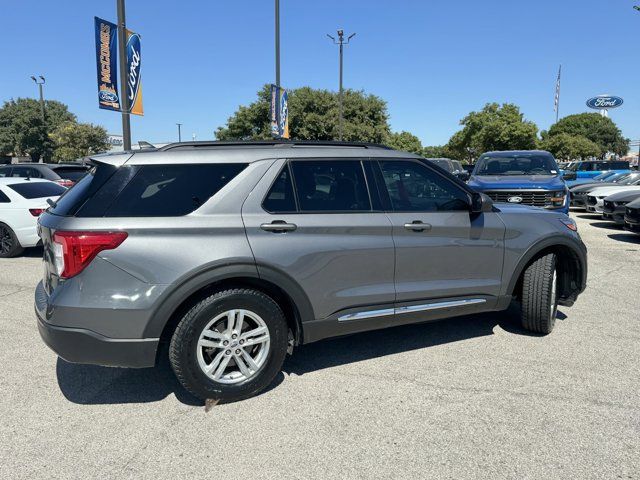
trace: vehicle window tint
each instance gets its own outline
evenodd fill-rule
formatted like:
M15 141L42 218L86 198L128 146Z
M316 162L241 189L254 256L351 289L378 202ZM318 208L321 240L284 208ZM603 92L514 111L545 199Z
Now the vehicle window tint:
M360 161L350 160L337 160L333 161L295 161L291 162L298 203L301 211L325 211L329 212L370 211L371 206L362 166Z
M65 193L67 189L57 184L48 182L39 182L29 183L28 181L23 183L7 185L8 187L27 199L51 197L57 197Z
M14 167L11 175L12 177L27 178L27 177L32 178L42 178L42 175L37 169L29 167Z
M106 181L117 171L116 167L105 164L100 164L90 170L88 175L84 177L56 201L56 206L49 209L49 212L56 215L65 216L74 215L85 203L89 198L93 196Z
M582 163L581 165L580 163L578 170L583 171L592 171L593 169L593 164L591 163Z
M0 203L10 203L10 199L9 198L5 193L0 190Z
M468 210L468 195L450 181L420 163L407 161L382 161L380 163L385 183L391 200L392 206L395 211L445 211Z
M12 168L0 168L0 178L10 176Z
M271 188L263 203L263 207L266 211L275 213L278 212L293 212L297 211L294 195L289 165L286 165L283 169Z
M148 165L140 167L138 172L117 197L105 214L108 217L121 217L128 216L132 217L147 216L153 217L172 216L181 216L193 212L215 194L245 168L246 164L191 164L187 165Z
M86 169L69 169L66 168L62 169L56 169L55 171L61 178L70 180L76 182L82 178L89 171Z

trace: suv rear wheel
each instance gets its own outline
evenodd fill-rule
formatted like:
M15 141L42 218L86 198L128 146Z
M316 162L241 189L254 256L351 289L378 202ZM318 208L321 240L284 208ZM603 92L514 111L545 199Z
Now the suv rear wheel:
M283 312L275 301L259 291L248 289L232 289L218 292L194 305L179 322L170 344L169 356L172 367L181 384L194 395L202 399L213 399L223 401L236 401L254 395L268 386L281 369L288 347L288 327Z
M554 327L557 311L558 297L557 288L556 254L548 254L539 258L529 265L523 274L522 303L522 323L524 328L533 332L545 334L551 333Z

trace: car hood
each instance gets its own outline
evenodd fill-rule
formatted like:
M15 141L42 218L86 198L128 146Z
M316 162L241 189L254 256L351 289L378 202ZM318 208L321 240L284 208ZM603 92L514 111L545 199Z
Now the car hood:
M628 203L626 206L628 208L636 209L640 209L640 198Z
M640 198L640 189L635 191L624 191L612 194L607 197L606 196L606 200L611 201L619 201L630 202L636 199L636 198Z
M596 188L607 186L613 186L620 185L614 182L594 182L592 183L582 184L572 187L570 187L570 191L573 193L587 192Z
M622 192L640 191L640 186L610 186L608 187L600 187L592 190L589 193L590 196L602 197L606 197L615 193Z
M543 190L556 189L561 190L565 188L565 184L560 176L540 175L508 175L510 176L473 175L469 180L468 184L471 188L475 188L480 190L501 189L545 189Z

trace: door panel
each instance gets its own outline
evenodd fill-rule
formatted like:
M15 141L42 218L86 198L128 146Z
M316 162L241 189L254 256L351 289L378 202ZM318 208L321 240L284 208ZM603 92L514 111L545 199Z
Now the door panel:
M284 186L285 177L291 173L284 160L277 160L243 204L243 218L251 247L260 270L268 267L287 274L304 290L312 305L315 319L322 319L342 310L362 305L393 303L395 296L393 277L395 261L391 222L383 212L352 213L298 212L299 202L288 201L289 189ZM306 184L304 192L306 199L302 202L319 209L324 198L329 198L326 205L359 205L350 199L354 190L353 184L340 177L338 182L323 173L317 194ZM266 196L265 205L272 212L267 212L262 206ZM295 175L300 176L299 168L295 168ZM273 196L271 186L278 190ZM333 196L333 190L339 191Z
M395 274L396 298L397 303L421 300L476 295L499 296L502 272L505 226L495 213L470 214L468 193L446 177L419 161L397 160L379 162L380 171L378 184L382 183L389 202L389 217L393 225L393 236L396 248L396 270Z

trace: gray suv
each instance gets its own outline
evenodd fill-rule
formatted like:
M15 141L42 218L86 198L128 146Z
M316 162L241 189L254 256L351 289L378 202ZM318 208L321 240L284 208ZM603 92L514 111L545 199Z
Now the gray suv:
M546 335L553 329L558 304L570 306L584 289L587 272L586 249L576 231L575 223L563 214L520 205L493 205L491 200L419 156L374 145L351 143L270 142L245 143L178 143L155 149L94 157L92 171L40 216L39 229L44 245L44 277L34 293L39 332L45 342L66 361L125 367L152 367L166 350L174 372L183 385L197 397L231 401L252 396L269 385L295 346L337 336L398 325L506 309L514 298L521 303L523 327Z

